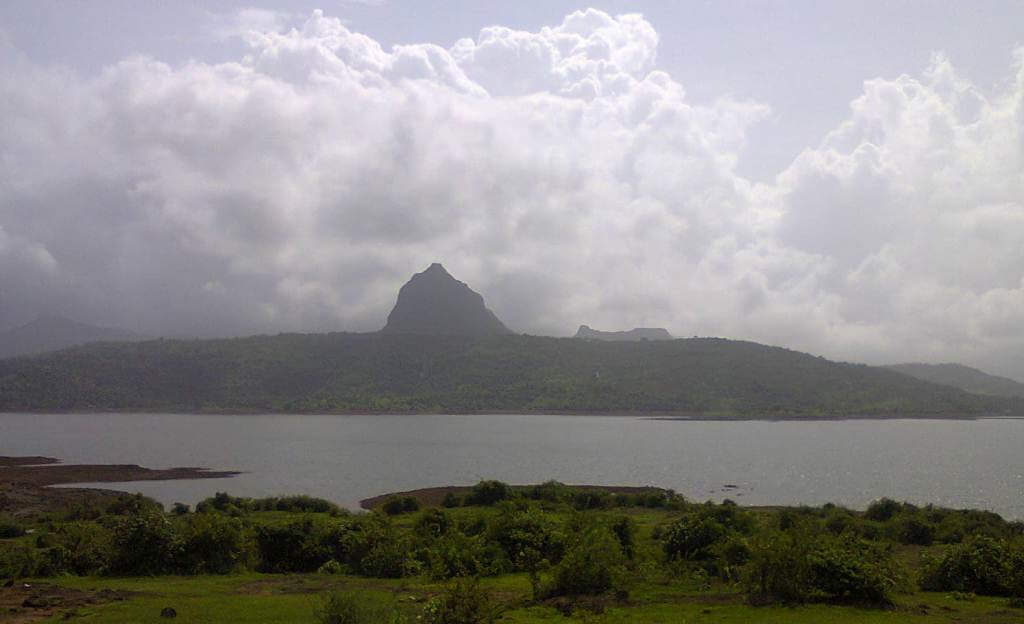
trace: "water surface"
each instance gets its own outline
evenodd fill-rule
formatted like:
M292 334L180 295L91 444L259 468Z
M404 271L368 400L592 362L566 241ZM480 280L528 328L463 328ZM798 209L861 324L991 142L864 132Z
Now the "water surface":
M553 478L566 483L616 485L651 485L672 488L694 500L731 498L742 504L817 504L832 502L862 509L872 500L884 496L921 503L990 509L1010 518L1024 518L1024 420L884 420L741 422L671 421L630 417L517 415L217 415L119 414L0 414L0 455L50 455L71 463L135 463L154 468L193 466L246 471L230 479L104 484L100 486L141 492L167 504L176 501L192 504L220 490L247 497L307 492L355 508L360 499L386 492L449 484L469 485L487 477L514 483L535 483Z

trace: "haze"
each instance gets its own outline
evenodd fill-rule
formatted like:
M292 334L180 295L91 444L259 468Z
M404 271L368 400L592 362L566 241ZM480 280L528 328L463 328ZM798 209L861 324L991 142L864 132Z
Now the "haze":
M489 306L513 331L570 336L582 322L599 329L665 327L676 336L713 335L777 344L838 359L877 363L954 360L1024 379L1024 63L1024 5L1017 3L768 3L540 2L498 3L336 2L244 6L236 3L12 2L0 7L0 329L49 313L153 336L212 336L284 331L379 330L401 284L436 260L484 296Z

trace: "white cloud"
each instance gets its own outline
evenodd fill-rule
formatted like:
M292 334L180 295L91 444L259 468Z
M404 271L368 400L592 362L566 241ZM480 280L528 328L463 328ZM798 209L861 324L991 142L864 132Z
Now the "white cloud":
M657 66L658 33L646 19L587 10L533 33L494 26L447 49L431 44L384 47L320 11L294 25L279 14L244 13L233 21L251 49L234 63L170 66L148 58L129 58L86 79L23 63L3 65L0 80L0 233L0 255L45 250L57 272L19 299L27 283L0 267L0 320L20 321L44 307L156 334L335 329L370 330L381 326L403 280L436 259L481 292L507 324L524 332L570 334L580 322L603 328L661 325L680 335L711 334L755 339L853 360L958 359L1009 367L1008 346L1024 348L1010 328L1023 321L1024 235L1024 51L1017 54L1011 80L997 93L983 93L939 55L921 76L867 80L845 119L815 147L806 149L771 185L753 185L734 171L750 126L769 115L768 105L726 99L695 106L679 83Z

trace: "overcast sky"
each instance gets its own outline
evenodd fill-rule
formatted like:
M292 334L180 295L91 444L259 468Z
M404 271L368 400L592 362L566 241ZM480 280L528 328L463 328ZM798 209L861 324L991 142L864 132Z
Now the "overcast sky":
M273 3L14 0L0 4L0 329L46 312L153 335L234 335L258 332L378 329L404 281L436 260L480 293L507 326L530 334L571 335L581 322L602 330L661 325L679 336L714 335L777 344L837 359L869 362L958 361L1024 380L1024 64L1024 2L445 2L351 1Z

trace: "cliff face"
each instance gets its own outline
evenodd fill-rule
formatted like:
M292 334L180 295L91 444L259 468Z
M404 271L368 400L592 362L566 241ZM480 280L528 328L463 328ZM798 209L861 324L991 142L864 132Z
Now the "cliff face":
M388 316L387 324L381 331L385 333L401 333L480 336L513 333L486 306L481 295L450 275L440 263L434 263L424 271L416 274L400 289L396 305Z
M632 341L655 340L672 340L673 336L664 328L636 328L626 331L616 331L610 332L595 330L586 325L581 325L574 337L586 339L610 341Z

